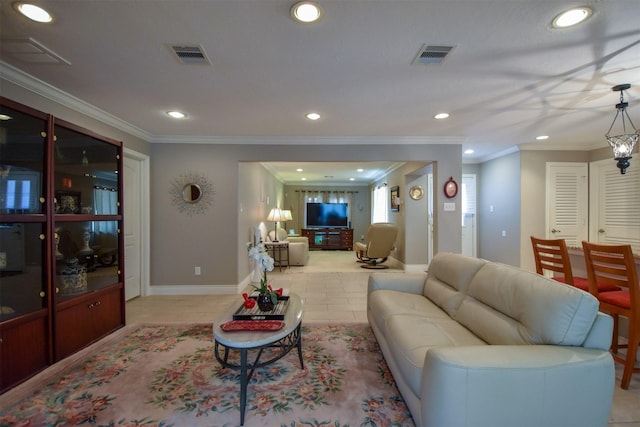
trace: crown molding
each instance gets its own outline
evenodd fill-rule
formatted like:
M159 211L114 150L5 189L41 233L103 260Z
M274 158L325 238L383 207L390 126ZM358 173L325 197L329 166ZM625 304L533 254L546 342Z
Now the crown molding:
M564 146L556 144L550 143L530 143L522 144L517 147L520 151L589 151L600 148L607 147L608 149L608 145L603 137L604 144L600 145L596 143L584 144L568 146Z
M53 86L5 62L0 60L0 78L1 78L34 93L84 115L104 123L108 125L146 141L151 142L152 138L151 134L119 118Z
M341 136L331 137L283 136L227 136L191 137L175 135L153 136L151 143L185 143L198 144L269 145L423 145L446 144L463 144L466 139L459 137L441 137L419 136L412 137L402 136L386 136L382 137L372 136L351 136L345 137Z

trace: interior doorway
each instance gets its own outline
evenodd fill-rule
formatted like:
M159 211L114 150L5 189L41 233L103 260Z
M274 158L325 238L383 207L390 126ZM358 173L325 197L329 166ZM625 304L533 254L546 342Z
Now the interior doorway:
M476 174L462 174L461 202L462 240L461 244L462 254L471 257L477 257L477 226L476 203Z

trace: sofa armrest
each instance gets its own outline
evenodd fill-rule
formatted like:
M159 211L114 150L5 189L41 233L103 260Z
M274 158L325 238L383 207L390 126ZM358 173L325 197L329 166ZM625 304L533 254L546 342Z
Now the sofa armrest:
M427 273L415 273L410 274L404 273L374 273L369 276L368 285L368 294L376 290L393 290L405 292L422 295Z
M468 347L443 347L427 351L421 382L422 421L424 426L531 426L606 426L612 402L615 377L613 361L610 352L579 347L531 345L505 346L492 345Z
M307 243L308 245L308 239L307 237L295 236L289 236L285 239L291 243Z
M609 315L602 312L598 312L593 324L582 346L586 348L592 348L604 350L608 350L610 348L613 331L613 318Z

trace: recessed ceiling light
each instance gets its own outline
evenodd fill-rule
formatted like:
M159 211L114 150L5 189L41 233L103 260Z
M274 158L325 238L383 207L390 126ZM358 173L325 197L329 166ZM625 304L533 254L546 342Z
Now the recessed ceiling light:
M296 170L297 172L301 172L304 170L301 168L297 168Z
M304 177L300 179L303 181L306 181L307 179L308 178Z
M545 140L549 138L549 136L547 135L541 135L536 137L536 140Z
M38 6L28 3L21 2L17 2L12 6L20 13L26 17L34 21L42 23L49 23L53 22L53 16L48 12L44 9Z
M351 178L348 180L352 181L355 181L355 178Z
M552 24L553 28L564 28L574 26L590 17L592 13L591 9L587 7L580 7L568 10L558 15L553 19Z
M320 117L321 116L317 113L307 113L305 117L309 119L314 121L319 119Z
M356 172L361 172L359 173L364 172L364 169L360 168L356 170L358 171Z
M434 118L439 120L448 118L449 116L449 114L447 113L439 113L434 116Z
M313 2L307 1L303 1L297 3L293 5L290 11L292 17L296 20L300 22L306 23L310 23L318 21L322 15L322 10L319 5Z
M186 117L186 114L182 112L178 111L168 111L167 114L168 115L172 117L172 118L181 119Z
M12 117L8 115L4 114L0 114L0 121L7 121L12 119Z
M468 149L464 151L464 154L473 154L474 152L474 150L472 149Z

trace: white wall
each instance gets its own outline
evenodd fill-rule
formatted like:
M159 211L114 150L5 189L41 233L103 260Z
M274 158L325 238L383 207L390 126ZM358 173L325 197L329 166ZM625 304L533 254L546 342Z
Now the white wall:
M520 264L520 244L521 240L520 223L521 216L520 153L514 153L484 163L480 166L482 177L479 187L480 200L477 207L479 214L479 238L478 257L517 266Z
M375 145L365 149L361 146L288 146L181 144L152 144L152 217L151 221L152 257L152 267L151 280L152 286L198 284L224 287L234 285L243 280L247 272L243 267L244 249L247 240L246 229L250 221L240 213L240 197L245 197L245 191L239 187L247 185L245 177L240 178L238 164L242 162L273 161L407 161L439 159L439 169L444 171L442 178L436 174L436 179L442 183L451 176L461 177L460 145ZM197 170L208 174L216 189L215 202L204 216L191 218L181 215L171 206L167 191L172 179L177 175L190 170ZM436 231L452 238L442 239L440 251L460 252L460 226L459 215L442 214ZM202 276L196 277L192 274L195 261L202 264Z

